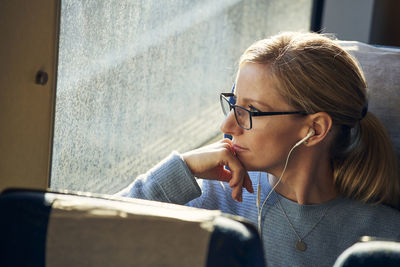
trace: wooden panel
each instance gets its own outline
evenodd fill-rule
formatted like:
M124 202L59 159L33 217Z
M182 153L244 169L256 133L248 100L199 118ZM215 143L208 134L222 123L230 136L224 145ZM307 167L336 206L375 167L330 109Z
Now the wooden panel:
M0 5L0 95L0 191L9 187L20 187L40 189L46 189L48 184L53 123L56 76L60 1L48 0L1 0ZM48 73L48 82L44 85L35 84L36 76L39 69Z

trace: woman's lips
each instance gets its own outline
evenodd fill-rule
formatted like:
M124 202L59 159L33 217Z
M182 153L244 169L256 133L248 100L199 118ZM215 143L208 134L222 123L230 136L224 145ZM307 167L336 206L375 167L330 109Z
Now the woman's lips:
M240 152L248 151L248 149L235 144L232 145L234 146L232 146L235 152L235 153Z

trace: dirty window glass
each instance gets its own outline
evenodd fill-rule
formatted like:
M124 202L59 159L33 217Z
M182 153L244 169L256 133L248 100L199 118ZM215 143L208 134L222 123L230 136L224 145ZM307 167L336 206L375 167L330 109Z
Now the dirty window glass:
M219 0L199 1L189 0L147 1L110 0L104 1L64 0L62 4L59 44L59 55L55 123L52 160L51 188L87 191L112 194L127 185L139 174L144 172L173 150L184 152L202 145L221 135L219 131L222 115L219 105L219 92L229 91L234 79L238 57L252 42L283 30L307 30L310 26L312 0L245 0Z

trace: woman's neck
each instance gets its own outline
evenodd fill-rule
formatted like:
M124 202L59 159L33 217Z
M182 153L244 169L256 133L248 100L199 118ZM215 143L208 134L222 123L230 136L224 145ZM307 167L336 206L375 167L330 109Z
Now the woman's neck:
M281 181L274 190L286 198L301 204L317 204L326 202L331 200L338 196L338 193L333 181L333 172L332 167L328 158L321 158L320 155L307 155L307 157L302 157L302 160L295 161L290 164ZM270 183L273 187L278 181L277 177L270 176Z

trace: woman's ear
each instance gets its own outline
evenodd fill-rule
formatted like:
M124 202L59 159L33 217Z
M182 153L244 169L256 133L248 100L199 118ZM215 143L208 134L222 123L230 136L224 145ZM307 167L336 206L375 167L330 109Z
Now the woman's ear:
M313 136L308 139L306 145L310 146L315 145L325 140L327 137L332 127L332 120L329 114L328 114L324 112L320 112L309 115L308 122L309 129L312 128L315 132Z

